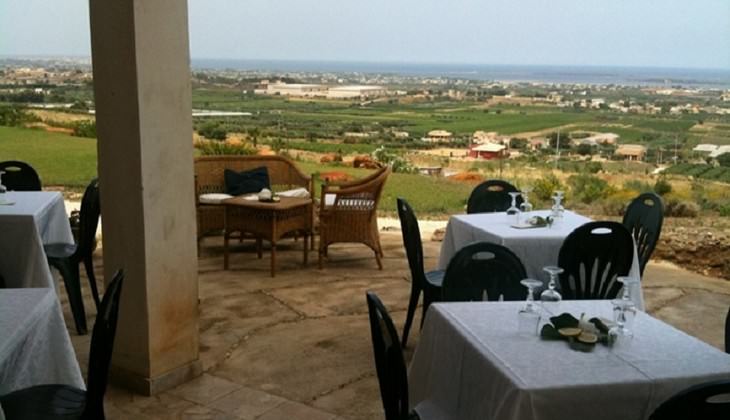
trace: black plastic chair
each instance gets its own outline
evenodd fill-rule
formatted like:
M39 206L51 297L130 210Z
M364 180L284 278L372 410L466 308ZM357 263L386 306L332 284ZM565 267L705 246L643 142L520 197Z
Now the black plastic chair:
M467 209L468 214L476 213L497 212L505 211L511 207L511 198L508 192L517 192L518 190L514 185L502 180L487 180L474 188L468 200ZM520 195L516 201L517 207L524 201Z
M431 302L438 300L441 294L441 286L445 272L440 270L427 272L424 271L424 259L420 231L417 219L411 207L405 199L397 198L397 204L398 214L400 219L403 241L407 256L411 274L411 291L402 340L402 346L406 347L407 340L421 292L424 291L424 300L422 310L421 325L422 327L426 312Z
M445 274L442 289L442 301L483 301L486 293L487 301L498 301L501 296L504 301L525 300L528 290L519 282L527 277L525 268L520 260L514 253L504 246L488 242L478 242L466 246L457 252L450 261Z
M94 179L87 187L82 199L80 214L80 220L79 239L77 244L46 244L44 248L49 264L58 269L62 276L68 293L69 299L77 330L81 334L85 334L87 330L84 305L81 293L79 265L83 261L97 310L100 302L95 278L93 264L93 250L95 237L100 215L100 205L98 180Z
M686 420L690 419L713 420L725 420L730 419L730 381L726 380L721 380L697 385L689 388L675 395L660 405L650 417L650 420Z
M664 206L662 200L657 194L651 193L643 193L633 200L629 205L624 215L622 224L627 228L634 238L637 248L638 258L640 265L640 272L643 276L644 269L649 260L651 255L654 250L659 239L663 223L664 211Z
M725 328L725 349L726 353L730 354L730 308L726 317Z
M65 419L101 420L105 418L103 402L108 380L108 375L117 324L120 297L124 275L123 270L118 270L108 287L96 317L91 340L87 386L86 391L69 386L56 384L36 386L16 391L0 397L0 404L8 420L23 419Z
M368 308L374 356L381 395L386 420L398 420L419 419L417 413L409 412L407 371L397 332L385 307L375 293L367 291L366 296Z
M558 265L565 270L560 276L561 293L564 299L614 299L623 285L616 280L616 276L625 276L629 273L633 260L633 239L627 229L621 223L605 221L587 223L575 229L564 241L559 252Z
M25 162L17 161L5 161L0 163L0 171L6 172L1 176L2 184L6 186L9 191L41 191L42 187L40 179L34 168Z
M6 288L6 284L4 279L1 274L0 277L0 289L5 288Z

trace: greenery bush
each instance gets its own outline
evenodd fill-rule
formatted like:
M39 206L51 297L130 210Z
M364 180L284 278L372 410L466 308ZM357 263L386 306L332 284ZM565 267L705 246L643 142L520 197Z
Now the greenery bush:
M72 127L74 136L78 137L97 138L96 126L96 122L92 120L87 121L80 121L73 123Z
M629 190L637 194L654 191L654 188L647 182L643 182L637 179L633 179L624 183L623 187L625 190Z
M665 215L671 217L680 217L693 218L698 216L700 211L700 206L696 203L690 201L678 200L668 200L665 211Z
M397 154L387 150L384 146L379 146L372 154L373 159L382 164L391 165L393 172L400 173L417 173L417 168L411 165L409 161Z
M198 130L198 134L212 140L225 140L227 136L226 130L216 123L214 122L202 124Z
M247 144L238 144L219 141L202 140L195 143L195 148L199 150L202 155L251 155L256 154L256 149L255 149Z
M596 176L588 174L580 174L578 175L574 175L568 178L568 183L571 188L573 197L583 203L588 204L606 197L613 191L606 181Z
M672 186L664 177L660 177L656 182L653 189L658 195L663 196L664 196L672 191Z
M560 190L564 188L559 178L553 173L546 174L546 176L536 179L533 184L533 189L532 193L538 200L545 201L549 201L555 191Z
M0 125L13 127L20 126L26 123L31 122L39 121L39 118L27 112L22 108L14 106L0 106Z
M603 170L603 165L599 162L588 162L585 167L585 169L588 173L595 174Z

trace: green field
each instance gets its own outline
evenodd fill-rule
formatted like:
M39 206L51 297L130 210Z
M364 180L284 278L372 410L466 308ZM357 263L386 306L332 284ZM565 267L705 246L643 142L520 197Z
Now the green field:
M37 170L44 186L53 186L84 187L97 175L97 157L96 140L48 132L41 130L8 127L0 126L0 160L17 160L24 161L30 164Z

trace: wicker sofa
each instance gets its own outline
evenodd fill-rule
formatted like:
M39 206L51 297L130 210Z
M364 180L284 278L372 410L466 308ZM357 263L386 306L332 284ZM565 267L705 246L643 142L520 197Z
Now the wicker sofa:
M299 170L290 159L279 156L241 156L226 155L222 156L206 156L196 158L194 162L196 207L197 213L197 237L199 242L205 235L222 232L224 228L224 208L221 204L201 203L200 199L201 195L221 193L225 193L224 170L245 171L264 166L268 171L272 191L277 192L299 188L305 188L311 196L313 189L312 178Z

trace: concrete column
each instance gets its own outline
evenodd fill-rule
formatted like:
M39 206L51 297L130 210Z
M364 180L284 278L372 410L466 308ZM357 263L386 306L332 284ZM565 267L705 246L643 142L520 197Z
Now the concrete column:
M125 268L126 274L111 372L112 381L147 395L154 394L185 381L201 372L198 354L198 294L194 194L190 69L188 37L187 4L186 0L90 0L91 39L97 126L100 187L103 223L103 247L105 278L109 279L118 268Z

